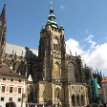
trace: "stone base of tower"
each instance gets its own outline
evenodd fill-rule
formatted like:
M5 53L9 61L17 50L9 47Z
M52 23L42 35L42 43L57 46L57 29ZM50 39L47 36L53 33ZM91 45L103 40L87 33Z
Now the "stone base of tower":
M35 90L34 91L33 95L35 96L32 96L36 98L34 98L35 102L34 100L34 105L41 105L41 107L43 107L46 102L48 101L52 101L52 102L55 106L56 107L81 107L88 104L87 88L84 85L80 84L67 83L65 84L57 82L47 82L41 81L43 82L40 82L36 84L32 84Z

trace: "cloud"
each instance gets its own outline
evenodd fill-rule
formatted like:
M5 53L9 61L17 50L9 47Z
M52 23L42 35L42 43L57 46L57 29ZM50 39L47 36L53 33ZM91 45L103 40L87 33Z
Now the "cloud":
M71 55L80 54L80 56L83 52L82 48L80 46L79 42L72 38L67 41L66 42L66 50L67 54L73 54Z
M97 45L94 50L89 52L85 51L83 55L82 56L88 65L94 67L96 69L97 68L104 71L107 71L107 61L106 57L107 53L107 43L105 43L103 44Z
M94 36L92 35L90 35L85 39L84 44L86 44L88 47L88 49L84 49L82 45L81 46L80 42L72 38L70 38L70 39L66 41L66 50L67 54L70 54L72 51L72 55L76 55L75 54L76 51L79 56L80 54L83 60L84 58L84 60L88 66L90 66L94 68L94 69L98 69L104 71L107 71L107 57L106 59L107 55L107 42L106 42L102 44L97 44L97 42L93 40L94 38ZM105 73L107 74L106 72Z
M96 41L93 40L94 37L91 33L86 39L86 41L92 46L89 48L95 48L96 44L97 44Z

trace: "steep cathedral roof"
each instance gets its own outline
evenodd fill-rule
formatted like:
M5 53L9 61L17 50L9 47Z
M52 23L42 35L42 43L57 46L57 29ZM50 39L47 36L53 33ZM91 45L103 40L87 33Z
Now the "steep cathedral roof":
M7 43L6 45L5 52L7 54L11 54L9 55L14 54L16 54L18 56L23 56L23 58L26 54L28 50L29 57L30 55L31 57L30 53L35 54L33 55L38 56L38 50L25 47L12 44Z

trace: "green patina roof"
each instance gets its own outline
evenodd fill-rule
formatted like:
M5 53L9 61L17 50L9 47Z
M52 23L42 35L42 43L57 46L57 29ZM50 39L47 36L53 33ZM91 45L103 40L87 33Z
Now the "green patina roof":
M64 30L64 28L61 24L60 29Z
M54 14L54 10L52 6L51 5L50 12L48 17L47 26L49 24L54 26L52 27L58 28L57 21L56 23L56 18Z
M64 30L64 27L62 26L58 26L57 21L56 23L56 18L54 12L53 6L51 5L49 12L48 18L46 26L49 25L50 25L55 28L58 29Z

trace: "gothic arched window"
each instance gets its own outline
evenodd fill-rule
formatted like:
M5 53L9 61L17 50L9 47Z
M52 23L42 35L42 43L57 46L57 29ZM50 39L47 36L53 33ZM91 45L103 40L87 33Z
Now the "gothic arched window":
M67 67L68 75L68 81L73 82L75 82L75 71L74 64L70 63L69 62Z
M59 48L59 40L56 36L53 40L53 44L54 50L57 50L58 52Z

